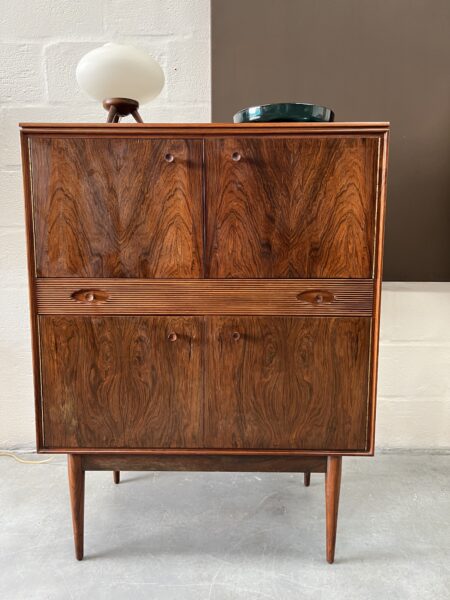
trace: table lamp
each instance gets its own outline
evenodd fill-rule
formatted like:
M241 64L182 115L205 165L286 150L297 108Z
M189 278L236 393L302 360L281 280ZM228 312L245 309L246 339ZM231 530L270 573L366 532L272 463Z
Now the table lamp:
M108 111L107 122L116 124L122 118L131 114L137 122L143 122L138 110L139 106L148 102L158 96L162 89L165 81L164 74L159 64L149 55L136 47L113 43L108 43L91 51L82 57L76 68L76 76L79 86L90 96L102 102L104 108Z

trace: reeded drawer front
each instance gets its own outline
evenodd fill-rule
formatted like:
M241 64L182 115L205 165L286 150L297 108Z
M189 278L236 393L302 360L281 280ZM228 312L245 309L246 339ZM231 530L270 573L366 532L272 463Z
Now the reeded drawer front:
M368 316L372 315L373 295L373 280L232 280L126 280L104 279L39 279L36 284L38 314L109 315L159 314L202 315L221 315L231 314L319 316L347 315Z

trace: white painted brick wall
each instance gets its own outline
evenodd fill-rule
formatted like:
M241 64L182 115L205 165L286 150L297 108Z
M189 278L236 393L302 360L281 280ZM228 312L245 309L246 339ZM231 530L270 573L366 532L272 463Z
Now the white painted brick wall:
M0 43L0 101L3 103L19 103L40 102L44 96L45 84L43 73L42 48L40 44L30 43Z
M103 0L2 0L0 4L0 39L16 41L25 40L29 41L59 38L75 39L84 36L97 36L103 34L103 25L104 13L107 8ZM146 2L140 2L141 8Z
M148 50L163 66L167 79L166 88L157 100L141 110L144 120L158 122L198 122L210 120L210 57L209 0L0 0L0 129L2 136L0 147L0 276L2 283L0 298L0 447L27 448L34 445L34 428L22 192L18 128L18 121L103 121L106 115L98 104L85 97L77 88L74 69L79 58L90 49L111 40L136 44ZM383 291L379 392L377 426L377 446L393 448L450 448L450 284L424 283L386 283Z
M105 121L106 113L99 104L91 100L78 89L75 78L75 67L80 57L91 49L110 41L134 44L148 51L161 63L166 75L166 87L156 101L140 109L146 122L201 122L210 121L210 0L0 0L0 279L2 283L0 298L0 448L28 448L34 446L34 422L31 357L30 348L21 166L18 121L98 122Z
M386 448L450 448L450 283L384 283L383 287L378 394L377 428L376 446Z

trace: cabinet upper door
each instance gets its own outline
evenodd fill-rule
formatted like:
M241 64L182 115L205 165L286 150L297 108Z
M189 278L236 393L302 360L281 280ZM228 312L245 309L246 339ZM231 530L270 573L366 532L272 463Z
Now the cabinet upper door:
M377 137L305 137L296 138L242 137L205 140L206 177L206 276L216 278L321 278L371 278L373 272L379 142Z
M67 137L63 138L35 138L30 142L31 174L36 266L36 275L42 277L84 277L177 278L202 276L202 141L177 139L120 139Z

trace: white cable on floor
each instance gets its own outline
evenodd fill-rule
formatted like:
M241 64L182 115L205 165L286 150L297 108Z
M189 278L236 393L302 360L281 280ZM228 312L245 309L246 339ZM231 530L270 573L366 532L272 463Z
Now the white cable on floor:
M51 457L47 459L43 460L30 460L24 459L20 457L16 454L12 452L8 451L0 451L0 456L8 456L14 458L17 462L27 464L40 464L47 463L53 460L54 458L55 457Z

